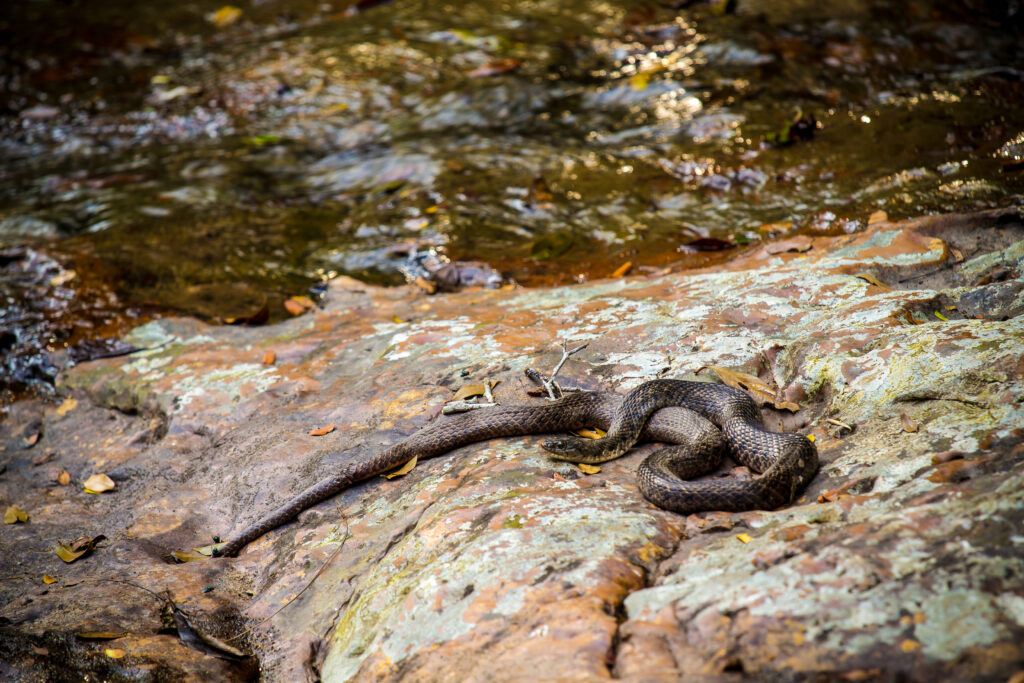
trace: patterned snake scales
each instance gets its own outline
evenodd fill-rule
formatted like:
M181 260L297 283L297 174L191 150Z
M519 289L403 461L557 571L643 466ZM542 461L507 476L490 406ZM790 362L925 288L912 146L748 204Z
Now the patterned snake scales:
M657 506L684 514L709 510L740 511L754 509L773 509L791 502L817 472L818 460L816 446L804 436L771 432L763 427L760 409L746 393L724 385L677 380L655 380L642 384L626 395L598 392L571 393L553 402L483 408L442 419L368 459L348 463L329 478L314 485L288 501L283 506L244 529L218 550L217 555L233 556L253 540L295 518L301 512L363 480L397 468L415 456L423 460L462 446L491 438L567 431L596 426L607 430L606 437L595 440L567 436L546 440L542 445L556 459L595 464L619 457L640 440L677 444L654 452L638 468L638 485L644 496ZM696 482L684 481L717 469L727 449L735 460L761 475L747 480L715 479Z

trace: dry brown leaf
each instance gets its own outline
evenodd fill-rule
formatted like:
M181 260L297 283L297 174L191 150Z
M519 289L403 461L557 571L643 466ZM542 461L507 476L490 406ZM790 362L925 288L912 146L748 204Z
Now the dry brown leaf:
M107 657L114 659L119 659L125 657L127 654L125 650L117 648L108 648L104 650Z
M632 266L632 262L627 261L615 270L611 275L612 278L619 278L624 276L628 273Z
M462 385L450 400L453 401L458 401L475 396L483 395L485 390L484 385L479 384Z
M57 416L63 416L72 410L76 408L78 403L76 399L68 397L70 398L66 398L56 410Z
M38 655L44 656L49 655L49 651L47 648L34 645L31 645L33 651Z
M905 412L900 412L900 418L903 431L910 433L917 432L919 428L919 423L908 416Z
M334 431L335 429L335 424L331 422L328 426L319 428L315 428L309 431L309 436L322 436Z
M514 59L498 59L478 67L467 73L468 77L472 78L487 77L504 74L515 70L522 65L522 61Z
M832 418L827 418L826 422L837 426L841 428L844 428L853 433L853 427L846 423L836 419Z
M864 280L871 284L880 288L884 291L892 291L892 288L885 284L869 273L863 272L855 274L855 277Z
M585 428L572 432L581 437L591 439L598 439L602 438L606 435L605 431L599 428Z
M60 485L65 486L70 483L70 474L66 470L62 470L57 477L57 481Z
M706 366L717 374L720 379L728 386L745 390L761 405L766 405L770 404L777 409L784 409L796 413L800 406L793 402L777 400L775 391L771 387L755 376L719 366Z
M90 493L97 494L108 491L113 490L116 486L115 482L107 475L102 473L97 473L86 479L83 485L85 492Z
M418 457L414 457L407 462L400 468L392 472L381 475L387 479L394 479L393 478L406 475L414 469L418 461Z
M276 353L272 350L268 350L264 355L261 362L265 365L273 365L276 360Z
M435 293L437 289L437 285L436 283L421 276L418 276L413 282L414 285L418 287L427 294L431 294Z
M736 538L745 544L753 540L749 535L745 533L737 534Z
M111 640L125 637L128 635L126 631L117 632L101 631L86 631L75 634L78 638L100 640Z
M7 508L3 517L3 524L15 524L21 522L28 522L28 513L14 505L12 505Z
M23 439L23 440L27 449L35 445L39 441L41 434L38 432L36 432Z
M578 463L579 469L584 473L590 475L599 473L601 471L601 467L596 465L592 465L585 463Z
M886 222L888 219L887 213L883 210L879 210L874 212L869 216L868 221L868 225L872 225L877 223Z
M44 574L42 578L43 582L48 585L54 583L58 580L52 576L48 574Z
M775 255L786 252L802 253L811 249L813 245L811 238L805 235L799 235L789 239L783 240L767 245L765 248L768 254Z

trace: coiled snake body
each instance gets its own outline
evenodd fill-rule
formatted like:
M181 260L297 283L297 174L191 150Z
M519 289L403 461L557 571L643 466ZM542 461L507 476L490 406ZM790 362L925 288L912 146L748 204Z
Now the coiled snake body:
M654 380L641 385L625 395L597 392L572 393L554 402L485 408L442 419L372 457L347 464L329 478L314 485L239 533L218 550L217 555L233 556L249 542L293 519L301 512L359 482L401 466L413 457L428 458L474 442L500 437L568 431L594 426L607 430L606 437L595 440L561 436L541 444L554 458L576 462L601 462L621 456L638 441L661 441L677 444L660 450L648 457L638 469L638 483L642 494L657 506L683 513L710 510L772 509L791 502L816 473L818 462L816 447L802 435L773 433L763 427L759 408L745 392L722 385L678 380ZM717 469L726 448L737 461L762 475L748 480L682 481Z

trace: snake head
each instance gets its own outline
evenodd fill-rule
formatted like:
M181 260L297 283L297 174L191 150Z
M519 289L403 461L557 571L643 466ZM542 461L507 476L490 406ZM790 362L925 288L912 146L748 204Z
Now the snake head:
M543 441L541 445L548 452L556 456L571 456L578 453L578 447L574 440L570 437L563 437L561 438L554 438Z

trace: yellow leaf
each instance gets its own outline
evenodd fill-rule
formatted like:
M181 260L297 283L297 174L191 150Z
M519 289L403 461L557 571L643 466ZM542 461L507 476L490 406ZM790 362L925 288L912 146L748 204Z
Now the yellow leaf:
M630 85L633 90L640 91L645 90L649 84L650 78L648 74L644 73L638 73L630 79Z
M4 524L14 524L20 522L27 522L28 518L28 513L14 505L10 505L6 510L3 519Z
M112 490L116 487L115 482L108 476L102 473L98 473L91 476L82 483L86 492L96 494Z
M150 80L151 84L166 84L170 82L169 76L160 74L152 76Z
M392 316L393 322L400 324L405 322L404 320L395 315Z
M615 270L611 275L612 278L617 278L625 276L629 271L633 265L631 261L627 261Z
M70 474L66 470L62 470L57 477L57 481L60 485L65 486L70 483Z
M55 552L65 563L69 563L73 562L88 552L90 548L79 550L74 550L69 546L62 543L55 546Z
M884 291L892 291L892 288L885 284L869 273L863 272L861 273L857 273L854 277L864 280L871 284L880 288Z
M191 551L173 551L171 554L174 559L181 563L196 561L205 561L208 557L212 556L212 550L209 554L205 554L197 550Z
M418 457L414 457L407 462L400 468L390 473L381 475L390 480L396 477L405 475L413 470L417 463Z
M745 544L753 540L749 535L745 533L737 534L736 538Z
M485 390L483 384L473 384L469 385L464 385L457 390L451 400L454 401L464 400L471 397L483 395Z
M934 312L935 317L943 321L949 321L949 318L937 311Z
M202 555L209 557L213 555L213 551L222 547L226 545L226 542L218 542L210 545L199 547L192 549Z
M242 16L242 10L234 6L226 5L206 17L209 22L219 28L223 28L237 21Z
M777 400L774 390L761 380L755 376L719 366L706 366L715 372L726 385L748 391L760 405L772 404L776 409L785 409L795 413L799 410L799 406L793 402Z
M599 428L585 428L578 430L572 433L584 438L595 439L603 438L606 434L605 431Z
M110 648L103 650L108 658L118 659L122 658L126 656L126 651L122 649Z
M579 469L584 473L589 475L598 473L602 470L600 466L592 465L585 463L578 463Z
M288 312L295 316L300 315L313 308L315 304L308 296L294 296L284 302L284 306Z
M276 353L272 350L268 350L264 355L262 359L262 364L267 365L273 365L276 360Z
M42 578L43 582L48 585L54 583L58 580L57 579L48 574L44 574Z
M78 403L76 399L72 398L66 398L56 410L57 416L63 416L72 410L76 408Z
M886 222L888 219L887 213L883 210L879 210L874 212L869 216L868 221L868 225L871 225L882 222Z
M349 107L349 105L345 103L338 103L328 107L324 109L322 113L327 114L331 114L347 110Z
M332 432L335 430L335 424L331 423L331 424L325 427L315 428L309 431L309 436L322 436Z
M917 641L909 639L904 639L901 643L900 647L903 652L908 653L913 652L917 650L921 647L921 643Z
M812 442L815 442L815 437L812 433L811 435L807 435L807 439Z

